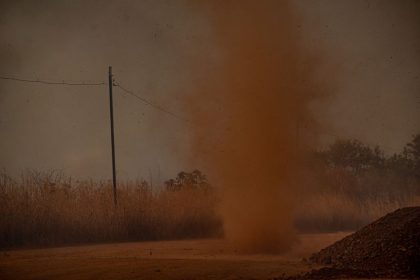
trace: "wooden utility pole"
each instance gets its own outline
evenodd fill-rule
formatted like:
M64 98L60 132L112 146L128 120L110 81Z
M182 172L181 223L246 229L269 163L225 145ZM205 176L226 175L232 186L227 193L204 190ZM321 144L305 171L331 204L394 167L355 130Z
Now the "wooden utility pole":
M300 122L299 118L297 118L296 123L295 145L296 153L300 152L299 151L299 145L300 129Z
M113 183L113 191L114 201L115 207L117 204L117 194L116 183L117 185L116 178L116 172L115 157L115 153L114 132L114 128L113 107L113 90L112 92L113 85L112 66L109 66L109 90L110 110L110 117L111 137L112 157L112 163Z

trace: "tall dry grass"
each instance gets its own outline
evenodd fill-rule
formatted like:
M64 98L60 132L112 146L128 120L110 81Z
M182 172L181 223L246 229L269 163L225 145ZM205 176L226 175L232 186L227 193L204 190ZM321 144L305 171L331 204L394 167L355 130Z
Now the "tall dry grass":
M177 191L151 191L147 184L141 181L120 183L118 187L118 206L114 208L112 193L112 187L109 183L88 181L74 181L59 172L53 172L41 173L33 171L27 171L18 179L12 178L3 173L0 178L0 247L35 245L51 245L94 242L100 242L192 238L213 236L220 235L220 220L215 212L216 197L210 190L188 189Z
M385 171L371 171L361 174L354 174L348 170L337 168L321 168L313 171L312 176L307 176L301 187L297 200L298 206L295 210L296 224L300 231L315 232L348 231L356 230L390 212L402 207L415 206L420 206L420 182L415 179L401 176Z
M12 178L4 173L0 173L0 248L29 246L128 241L175 239L213 237L223 235L222 222L217 212L217 195L213 189L203 189L185 188L175 191L164 190L154 191L143 181L120 182L118 188L118 205L115 209L113 202L112 185L108 182L76 181L56 171L46 172L26 171L18 178ZM323 173L318 170L314 176L307 176L307 181L302 183L295 209L296 225L301 232L322 232L355 230L389 212L402 207L420 205L420 187L418 182L408 182L403 178L382 176L383 174L368 173L363 176L354 176L339 170L327 170Z

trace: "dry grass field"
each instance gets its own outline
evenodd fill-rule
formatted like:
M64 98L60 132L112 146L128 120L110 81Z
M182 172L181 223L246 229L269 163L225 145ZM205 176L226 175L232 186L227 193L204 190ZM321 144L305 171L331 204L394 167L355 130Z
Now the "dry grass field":
M295 212L296 224L301 232L319 232L299 235L299 240L287 254L252 254L245 252L224 240L222 223L217 211L218 196L215 190L189 188L173 191L162 188L153 190L142 181L119 183L117 208L113 205L111 184L88 181L73 181L58 172L40 173L32 171L23 174L21 178L12 178L3 173L0 177L0 280L39 279L267 279L303 273L317 267L304 263L302 259L342 238L350 232L386 213L400 207L419 204L419 197L409 192L394 198L391 192L383 192L375 196L357 197L343 191L317 190L299 198ZM336 233L319 233L331 231Z
M44 246L45 245L54 246L66 244L150 240L189 238L220 235L220 222L215 212L215 196L204 190L152 191L148 185L141 182L120 183L118 187L118 206L114 208L112 193L112 185L108 183L88 181L73 181L58 172L39 173L32 171L27 173L17 180L6 175L0 176L0 247Z
M187 239L196 238L215 238L223 236L222 220L218 213L217 207L218 199L217 192L211 189L199 189L189 188L173 191L162 188L152 190L148 184L143 181L120 183L118 194L118 208L113 206L112 187L109 183L89 181L75 181L59 172L43 172L27 171L19 178L11 178L4 173L0 174L0 244L0 248L18 248L30 246L58 246L93 243ZM297 228L302 232L324 232L353 231L391 211L402 207L420 205L420 198L417 192L411 191L401 192L397 195L387 189L377 190L370 195L361 196L346 192L338 182L333 191L326 188L309 191L297 198L295 217Z

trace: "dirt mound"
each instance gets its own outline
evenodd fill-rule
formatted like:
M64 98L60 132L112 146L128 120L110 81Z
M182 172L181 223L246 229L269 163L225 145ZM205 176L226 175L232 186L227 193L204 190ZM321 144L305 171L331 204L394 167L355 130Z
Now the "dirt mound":
M346 268L324 267L324 268L313 270L309 272L304 274L285 277L274 278L273 280L307 280L330 279L343 279L350 278L354 279L361 278L366 279L375 278L379 278L382 276L372 271L357 270L355 269Z
M327 275L331 270L344 271L350 270L354 275L355 271L359 273L375 276L388 277L420 277L420 207L407 207L395 211L370 224L353 234L314 254L310 258L310 262L333 266L328 271ZM322 270L309 273L317 274L321 274Z

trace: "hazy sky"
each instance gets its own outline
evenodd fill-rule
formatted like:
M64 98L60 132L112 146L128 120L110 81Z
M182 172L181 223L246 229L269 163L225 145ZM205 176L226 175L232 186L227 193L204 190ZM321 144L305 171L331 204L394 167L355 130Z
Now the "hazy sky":
M0 75L32 79L42 79L56 81L107 81L108 64L113 66L116 81L127 88L183 117L183 98L197 71L188 61L194 60L198 64L203 57L216 63L221 59L223 51L215 40L212 27L205 13L191 7L188 1L2 1L0 5ZM324 83L330 83L328 91L331 95L313 106L320 123L324 125L324 138L330 141L335 137L357 138L370 144L379 144L389 152L398 152L414 133L420 132L420 5L418 1L369 1L302 0L292 2L299 16L299 25L291 27L301 32L306 48L320 60L316 76ZM100 178L110 178L110 152L108 86L78 87L34 84L0 80L0 166L13 173L25 168L60 169L73 176ZM117 164L118 173L121 178L154 177L155 182L173 176L180 170L195 168L186 159L189 149L189 125L150 107L115 87L115 113Z
M420 131L420 3L416 1L339 1L320 0L316 1L300 1L296 2L304 15L302 28L307 27L305 34L309 46L315 50L319 50L325 57L330 66L320 70L320 77L325 80L330 79L330 73L335 73L333 86L333 97L327 101L329 105L325 107L324 117L335 133L342 137L356 138L373 145L380 144L387 152L398 152L412 135Z

